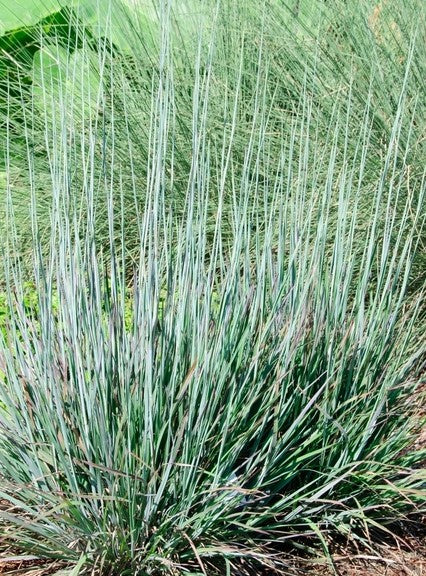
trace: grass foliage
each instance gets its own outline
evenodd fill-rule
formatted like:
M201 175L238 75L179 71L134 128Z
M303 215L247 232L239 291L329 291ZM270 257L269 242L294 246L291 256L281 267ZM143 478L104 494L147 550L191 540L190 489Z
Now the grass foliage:
M286 572L283 549L307 552L319 544L325 551L336 536L374 547L374 536L407 514L425 510L424 453L411 449L417 425L411 415L410 398L417 393L426 349L421 332L421 292L406 293L423 282L416 267L421 257L425 191L418 88L422 75L414 12L397 1L391 17L366 13L364 3L333 3L334 11L318 3L286 7L272 0L263 4L231 2L176 7L161 2L157 25L152 8L139 19L137 6L120 14L120 31L129 44L116 53L106 44L95 52L86 42L72 55L53 42L41 51L30 104L22 107L22 131L17 136L6 121L2 328L0 340L0 549L60 560L68 574L132 575L239 574L265 566Z
M9 57L9 69L13 63L12 86L4 141L10 141L3 181L8 176L22 239L19 249L24 260L31 251L27 190L36 171L39 220L48 237L52 163L62 162L70 146L77 156L67 160L70 189L77 203L87 175L85 166L90 162L96 182L97 237L108 250L106 195L109 185L123 190L127 216L126 246L130 258L138 259L138 219L147 199L151 148L150 142L154 97L160 90L168 95L168 110L154 112L168 118L163 143L168 207L181 217L185 211L187 182L194 146L210 146L210 196L208 226L212 238L219 195L223 195L223 230L232 239L233 190L244 175L260 189L262 196L271 192L264 183L280 164L283 149L288 160L292 137L298 147L308 112L317 129L307 152L310 158L322 150L326 159L333 152L330 126L339 121L336 165L344 165L359 155L359 137L364 126L369 136L363 142L364 181L358 190L364 213L372 211L372 188L380 177L389 146L398 146L394 156L395 168L409 195L417 195L424 184L424 108L421 99L426 68L424 31L418 24L425 7L421 1L407 7L404 2L383 3L373 9L368 2L299 2L297 15L293 6L272 0L260 4L209 0L202 4L181 3L155 11L155 3L137 2L128 11L119 3L102 11L102 28L84 26L85 10L63 11L40 22L53 22L46 33L36 27L30 30L42 52L18 51L29 57L19 75L15 69L17 56ZM418 287L424 282L425 244L424 235L412 276L413 286ZM327 161L317 167L308 190L315 195L317 187L327 185ZM293 154L288 176L294 187L300 185L297 154ZM32 94L31 104L13 96L18 87L29 83ZM69 51L66 42L67 18L69 22ZM397 120L398 135L392 131ZM33 71L27 71L32 58ZM85 163L77 161L84 153Z

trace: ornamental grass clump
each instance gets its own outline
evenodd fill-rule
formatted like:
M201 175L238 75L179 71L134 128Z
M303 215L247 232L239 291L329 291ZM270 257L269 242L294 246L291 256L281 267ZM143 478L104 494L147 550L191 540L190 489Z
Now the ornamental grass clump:
M250 129L234 148L240 113L242 64L237 70L234 98L223 102L223 136L209 129L209 98L214 66L202 71L197 60L191 93L191 132L187 142L187 171L175 147L183 140L175 105L179 97L169 50L168 21L164 13L158 78L152 81L143 178L136 170L141 158L130 144L125 166L112 117L103 124L94 122L92 104L110 96L103 82L81 81L88 98L79 100L84 113L76 119L72 104L51 110L46 100L45 140L48 151L43 172L34 170L31 134L27 133L30 257L21 259L22 204L17 215L13 183L8 179L6 208L7 234L2 258L6 308L0 338L0 552L55 562L62 575L90 574L131 576L253 574L265 567L283 573L290 571L290 554L314 552L342 537L374 551L375 537L409 514L425 511L423 453L412 448L416 425L409 401L418 391L425 346L420 334L421 294L405 298L411 270L424 220L424 177L414 191L406 185L406 160L412 142L403 129L412 106L402 85L387 147L375 173L367 162L373 130L372 101L367 99L358 131L351 129L352 96L336 104L325 130L308 89L301 92L290 128L276 123L268 97L268 64L257 75L256 100L251 103ZM181 196L179 207L169 200L176 178L180 178ZM75 83L66 83L59 101L72 103ZM124 93L122 119L130 121L128 94ZM40 201L49 215L48 227L40 219ZM34 286L35 302L27 301L27 284ZM142 205L138 193L138 177L144 184ZM135 233L129 246L129 213ZM367 194L371 209L364 210ZM99 147L105 161L99 164Z

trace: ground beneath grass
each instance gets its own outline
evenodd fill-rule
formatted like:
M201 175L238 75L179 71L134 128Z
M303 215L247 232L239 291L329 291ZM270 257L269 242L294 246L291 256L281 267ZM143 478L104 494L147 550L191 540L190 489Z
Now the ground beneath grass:
M333 559L335 571L324 566L319 566L311 570L312 576L317 575L331 576L334 574L341 576L426 576L426 540L424 535L422 539L411 539L394 546L388 545L380 547L380 553L377 557L366 554L353 555L349 554L335 555Z
M375 544L376 553L372 554L367 551L341 548L336 548L332 555L333 567L324 557L311 560L292 562L291 558L287 558L288 564L295 567L281 574L291 576L426 576L426 516L422 516L408 525L397 527L395 531L400 533L393 542L386 543L379 545ZM43 576L53 575L58 576L64 576L63 565L53 562L48 564L44 561L29 557L13 557L4 553L0 560L0 575ZM244 576L275 576L272 572L250 575L244 572Z
M333 555L334 568L328 568L326 560L318 559L295 567L293 571L287 573L296 576L420 576L426 576L426 539L424 535L422 538L413 538L397 545L389 545L381 546L378 556L359 553L345 552ZM43 576L53 575L60 576L64 573L57 564L51 564L47 566L42 562L30 558L26 560L20 559L0 560L0 575ZM263 576L259 573L252 576ZM264 576L272 576L272 574L265 574Z

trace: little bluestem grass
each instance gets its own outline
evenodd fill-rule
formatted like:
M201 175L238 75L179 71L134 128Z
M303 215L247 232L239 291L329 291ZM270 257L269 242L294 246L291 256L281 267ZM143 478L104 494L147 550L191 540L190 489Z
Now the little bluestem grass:
M209 38L206 70L201 68L202 42L191 92L190 139L183 138L176 106L179 98L171 55L171 6L162 4L158 78L151 82L147 130L139 135L146 153L143 163L121 131L114 132L114 114L101 126L92 114L91 102L113 97L102 82L95 85L82 68L79 118L72 105L75 84L67 80L58 96L63 105L53 111L46 100L45 142L49 151L43 172L33 170L34 151L27 138L30 250L26 263L20 258L20 220L10 180L7 187L5 251L2 259L7 313L0 341L0 550L62 561L68 574L132 575L253 573L263 566L284 572L290 568L277 550L285 545L308 550L314 543L326 549L332 539L341 536L373 548L372 534L425 507L425 473L418 465L425 454L411 449L415 431L409 400L417 391L426 345L419 335L420 296L405 299L411 267L424 221L424 175L416 179L416 190L406 189L407 158L411 143L405 128L411 105L403 82L384 151L375 172L368 161L374 130L371 97L366 100L359 129L353 130L351 111L359 108L351 93L335 105L327 123L317 117L307 81L303 86L290 127L279 128L268 97L269 69L267 61L256 71L255 98L250 104L250 130L239 132L245 49L236 54L235 84L222 103L222 137L210 125L209 96L214 77L214 34ZM130 124L136 101L124 90L121 122ZM24 286L32 284L36 300L28 305ZM40 201L48 206L49 222L40 221ZM169 200L177 180L181 191L177 204ZM187 149L186 167L176 149L182 142ZM136 192L143 181L143 203ZM102 165L95 150L103 146ZM121 153L127 145L127 164Z

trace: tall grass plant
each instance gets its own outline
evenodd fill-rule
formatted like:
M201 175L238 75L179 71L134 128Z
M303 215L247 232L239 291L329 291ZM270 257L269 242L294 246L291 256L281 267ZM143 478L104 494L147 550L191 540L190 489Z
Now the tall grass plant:
M7 156L4 251L2 259L7 313L0 339L0 550L60 561L67 574L251 574L262 566L284 572L289 569L282 551L287 545L296 553L320 546L327 552L331 540L340 536L374 549L374 536L409 514L425 511L424 453L411 448L417 427L409 402L418 391L426 344L420 333L421 294L406 297L424 218L424 170L406 185L417 137L408 62L385 142L377 152L374 93L371 81L363 103L352 83L324 114L306 72L289 114L277 115L278 74L268 47L268 10L260 11L259 44L240 43L241 27L222 28L236 23L233 4L215 7L200 36L179 37L170 3L161 4L156 67L150 77L129 78L130 68L139 71L141 59L117 61L108 51L82 52L83 66L64 55L68 74L56 84L46 70L41 75L42 106L37 95L25 131L27 208L18 200L12 177L15 160L11 138ZM40 166L33 144L42 133L45 146ZM29 281L35 288L36 302L29 305L24 290ZM23 232L30 248L22 259ZM41 124L34 125L35 110L41 111Z

